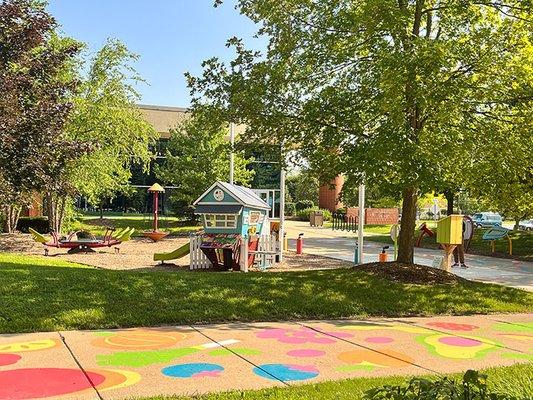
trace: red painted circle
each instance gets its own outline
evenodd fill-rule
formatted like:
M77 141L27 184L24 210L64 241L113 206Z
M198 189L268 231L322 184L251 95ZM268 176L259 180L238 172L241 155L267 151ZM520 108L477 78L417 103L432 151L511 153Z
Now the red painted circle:
M0 354L0 366L2 366L14 364L21 359L21 356L20 356L16 354L10 354L6 353L8 354Z
M87 389L91 387L91 385L87 378L81 370L73 369L51 368L29 368L25 369L18 369L7 371L0 371L0 399L14 399L12 400L50 397L72 393ZM88 372L88 375L95 386L101 384L106 378L99 374Z

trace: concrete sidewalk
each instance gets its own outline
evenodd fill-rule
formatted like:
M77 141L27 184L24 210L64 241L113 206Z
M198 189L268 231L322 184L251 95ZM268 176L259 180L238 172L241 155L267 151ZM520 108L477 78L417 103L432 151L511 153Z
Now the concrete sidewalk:
M465 259L468 269L453 268L452 272L467 279L505 285L533 291L533 262L529 262L478 255L466 254ZM290 249L295 249L295 239L299 233L304 233L304 252L352 262L354 258L355 234L339 231L334 231L330 228L322 228L310 227L308 222L292 221L287 221L286 228ZM415 248L415 262L422 265L432 266L435 257L443 257L443 251L421 248ZM365 239L364 245L365 257L365 262L376 262L384 244L371 241L371 237ZM391 260L393 252L392 247L387 252Z
M119 399L161 395L194 395L208 392L251 389L361 377L450 373L533 360L533 314L483 316L323 321L271 323L242 323L202 326L188 326L97 331L79 331L0 335L0 399Z

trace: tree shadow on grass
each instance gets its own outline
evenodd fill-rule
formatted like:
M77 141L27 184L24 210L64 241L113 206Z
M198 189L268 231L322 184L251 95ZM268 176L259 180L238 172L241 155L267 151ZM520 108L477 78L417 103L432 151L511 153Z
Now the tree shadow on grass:
M519 290L495 285L467 282L450 285L408 285L391 282L363 272L344 269L334 270L256 274L169 272L137 272L19 265L15 263L3 263L0 270L0 332L44 331L62 329L86 329L111 328L173 324L267 321L302 319L330 319L354 317L392 317L443 314L469 314L499 312L524 312L532 309L533 295Z

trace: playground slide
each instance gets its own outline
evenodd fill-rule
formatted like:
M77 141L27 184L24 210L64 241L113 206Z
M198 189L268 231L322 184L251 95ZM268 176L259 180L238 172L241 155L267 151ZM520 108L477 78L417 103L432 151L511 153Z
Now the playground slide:
M189 254L190 252L190 243L187 243L172 252L166 253L155 253L153 257L154 261L160 261L162 262L181 258Z

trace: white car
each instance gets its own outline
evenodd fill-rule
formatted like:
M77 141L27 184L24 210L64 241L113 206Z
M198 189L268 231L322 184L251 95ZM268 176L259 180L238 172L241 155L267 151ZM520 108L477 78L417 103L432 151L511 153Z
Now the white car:
M524 220L519 222L519 229L522 230L527 230L525 231L533 230L533 220L531 219L529 220Z

